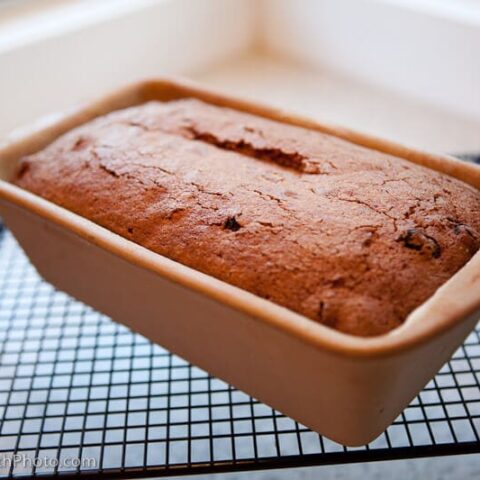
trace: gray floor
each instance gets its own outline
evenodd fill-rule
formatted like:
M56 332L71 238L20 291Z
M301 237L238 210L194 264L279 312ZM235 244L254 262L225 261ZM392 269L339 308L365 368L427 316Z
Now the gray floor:
M313 479L330 480L408 480L412 479L431 480L460 480L480 479L480 454L442 457L410 460L403 460L356 464L277 470L199 476L190 476L185 478L190 479L196 478L200 480L244 480L248 479L265 480L309 480Z

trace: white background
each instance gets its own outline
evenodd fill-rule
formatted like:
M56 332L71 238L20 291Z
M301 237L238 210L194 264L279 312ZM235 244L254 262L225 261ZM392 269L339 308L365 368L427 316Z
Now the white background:
M48 113L58 111L100 95L111 88L141 78L172 74L188 75L214 86L289 108L322 120L338 123L431 150L455 152L480 151L480 2L473 0L91 0L20 0L0 9L0 137Z

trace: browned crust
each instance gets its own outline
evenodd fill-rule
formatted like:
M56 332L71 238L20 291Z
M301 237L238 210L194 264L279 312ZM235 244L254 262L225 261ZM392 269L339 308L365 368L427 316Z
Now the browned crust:
M108 115L71 132L43 152L24 159L18 184L154 251L271 300L315 320L348 333L365 336L381 334L399 325L408 315L469 260L478 248L480 221L480 197L477 191L461 182L394 157L351 144L327 135L281 124L226 109L220 109L191 100L163 104L153 103Z

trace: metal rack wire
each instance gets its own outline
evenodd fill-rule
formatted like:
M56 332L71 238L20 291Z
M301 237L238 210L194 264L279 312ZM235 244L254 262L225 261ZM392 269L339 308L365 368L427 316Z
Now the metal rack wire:
M473 452L480 452L480 329L472 333L453 358L385 433L371 444L360 448L346 448L324 438L192 365L51 287L40 279L10 234L0 225L0 479L21 475L53 476L142 478L155 476L327 464Z

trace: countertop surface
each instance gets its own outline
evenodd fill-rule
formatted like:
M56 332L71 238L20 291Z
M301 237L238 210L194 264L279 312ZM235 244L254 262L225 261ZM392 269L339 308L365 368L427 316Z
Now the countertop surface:
M480 122L430 105L420 103L414 99L406 98L330 73L324 73L307 69L301 66L260 54L251 54L219 65L192 77L207 85L220 88L226 91L309 116L317 120L340 125L393 140L411 146L436 152L465 153L480 151Z

